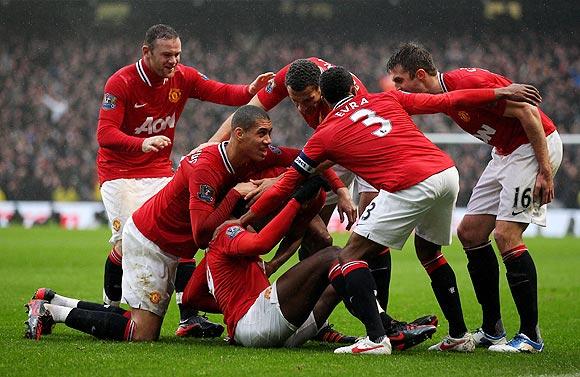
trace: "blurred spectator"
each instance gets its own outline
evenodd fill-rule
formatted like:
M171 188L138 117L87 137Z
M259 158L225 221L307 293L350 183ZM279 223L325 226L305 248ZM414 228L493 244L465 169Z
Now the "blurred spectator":
M96 145L94 138L104 80L119 68L138 59L132 47L135 42L124 38L99 40L93 36L73 35L64 40L42 40L11 34L4 42L0 54L0 125L0 139L5 147L0 150L0 185L7 200L51 200L63 196L59 190L70 189L79 200L95 200L95 167ZM555 37L528 32L516 35L486 35L477 40L470 36L458 36L445 40L438 39L436 33L418 40L432 52L437 64L443 71L458 66L477 66L537 85L543 96L542 108L554 120L564 141L567 133L580 133L580 48L578 44L561 42ZM207 76L225 82L250 82L258 72L279 69L289 61L302 57L319 56L342 65L358 75L372 92L390 88L384 67L387 58L398 43L408 40L405 36L346 42L339 37L335 41L310 33L307 39L281 33L264 37L238 34L230 40L216 35L203 42L184 32L182 63L195 65ZM233 109L223 106L198 102L188 102L180 122L173 151L175 160L209 138ZM461 176L461 189L458 205L464 206L477 179L489 159L489 148L476 144L442 146L456 160ZM578 208L580 155L578 145L565 145L564 160L556 179L556 205ZM274 143L301 147L309 135L301 117L296 116L287 100L271 114L275 126L273 134ZM461 132L450 120L443 116L415 117L423 132Z

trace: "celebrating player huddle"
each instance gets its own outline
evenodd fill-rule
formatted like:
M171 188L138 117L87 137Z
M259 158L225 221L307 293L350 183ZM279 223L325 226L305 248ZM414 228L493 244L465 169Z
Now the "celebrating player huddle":
M386 313L391 273L390 249L401 249L413 232L417 257L431 280L433 292L450 330L430 351L472 352L477 345L498 352L541 352L545 346L539 331L535 264L521 237L529 222L545 226L546 205L554 198L553 178L562 159L562 144L553 122L536 107L542 100L534 86L519 84L477 67L441 73L436 70L428 52L416 44L403 44L386 64L399 91L370 94L354 73L319 58L297 59L275 74L263 73L249 86L226 84L210 80L194 68L178 64L182 46L177 32L167 25L155 25L147 31L141 60L118 71L107 82L97 130L99 149L97 163L103 200L111 224L113 248L105 266L104 305L70 298L40 287L27 305L26 337L38 340L60 323L103 339L136 341L158 339L171 296L175 290L181 318L177 336L218 337L224 326L208 321L199 311L222 313L230 342L248 347L296 347L311 339L342 344L334 353L386 355L412 347L432 337L437 329L438 317L429 314L408 323L395 320ZM491 160L473 192L458 233L468 258L468 269L483 315L481 327L471 333L465 324L455 274L441 250L451 243L451 221L461 178L451 158L428 140L412 121L411 114L447 113L466 131L494 146ZM239 107L210 140L183 157L174 173L169 158L176 125L188 97ZM314 133L301 150L272 145L271 134L274 127L267 112L288 96ZM517 335L508 342L501 318L499 303L499 268L489 237L493 230L521 322ZM358 337L342 335L327 323L328 316L340 302L363 324L367 335ZM325 225L335 207L341 218L356 226L344 248L335 247ZM300 261L271 283L269 277L300 248ZM265 261L260 258L280 243L273 260ZM199 248L207 250L197 265L194 257ZM129 311L119 307L120 301L130 306Z

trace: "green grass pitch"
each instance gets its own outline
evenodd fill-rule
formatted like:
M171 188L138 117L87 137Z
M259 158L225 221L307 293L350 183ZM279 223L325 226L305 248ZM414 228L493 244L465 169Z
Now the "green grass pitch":
M178 339L173 334L178 320L176 304L172 303L162 329L161 341L154 343L131 344L98 340L59 324L51 335L43 337L39 342L23 339L25 311L23 306L37 287L50 287L62 294L97 302L101 300L103 265L108 248L106 228L93 231L66 231L52 227L40 227L29 230L14 228L0 229L0 309L0 376L31 375L138 375L275 376L408 376L556 376L580 376L580 241L576 239L528 239L527 243L536 262L539 278L540 323L546 347L542 354L493 354L479 348L474 354L440 354L427 352L427 347L447 333L447 326L431 291L427 275L417 261L410 241L402 252L393 251L393 273L389 312L397 318L407 320L429 313L436 313L441 319L438 331L432 339L410 350L383 357L334 355L332 346L311 341L299 349L251 349L229 346L222 340ZM456 273L467 325L474 330L480 323L480 312L466 271L466 259L457 242L443 251ZM510 337L517 331L518 322L515 308L502 271L502 314ZM362 336L363 327L340 306L329 319L340 331ZM336 244L344 244L347 235L335 235ZM209 315L212 320L221 322L221 316Z

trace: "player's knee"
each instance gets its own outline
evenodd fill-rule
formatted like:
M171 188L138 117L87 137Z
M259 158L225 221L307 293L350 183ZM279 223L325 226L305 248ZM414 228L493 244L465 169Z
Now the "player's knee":
M471 247L479 245L487 241L488 237L488 234L483 235L477 228L469 224L463 222L458 225L457 231L457 235L463 247Z
M161 324L162 319L151 313L144 310L137 310L133 309L132 312L131 318L135 324L135 326L131 340L134 341L154 341L159 339Z
M519 245L523 242L520 235L507 228L499 227L494 230L494 238L500 252L504 252L513 248L514 247Z

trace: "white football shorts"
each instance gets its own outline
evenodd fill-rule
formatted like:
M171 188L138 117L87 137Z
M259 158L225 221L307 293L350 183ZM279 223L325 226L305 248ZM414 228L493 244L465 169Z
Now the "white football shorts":
M267 287L258 297L254 303L243 317L237 323L234 335L234 340L239 344L248 347L296 347L301 345L316 335L318 331L313 313L311 313L305 322L298 328L285 319L280 309L277 294L276 281L271 286Z
M165 253L155 244L149 240L139 231L130 216L125 225L123 233L123 253L122 266L123 270L122 285L122 301L131 307L149 311L161 317L165 316L173 291L178 261L178 257Z
M119 179L104 182L100 189L103 202L109 221L111 228L112 235L109 241L113 245L122 238L123 226L132 214L138 208L159 191L171 180L171 177L161 177L159 178Z
M546 226L546 215L547 205L540 206L533 201L533 192L538 169L538 165L531 144L524 144L508 155L503 156L495 153L495 148L491 153L492 157L473 190L471 197L467 206L466 215L488 214L496 216L497 220L536 224L540 226ZM555 131L546 138L550 161L552 168L552 174L555 175L561 163L563 151L562 142L559 134Z
M354 232L361 236L380 244L395 249L401 249L412 232L426 240L439 245L449 245L451 241L451 234L452 215L459 189L459 176L456 167L451 167L426 179L412 187L392 193L380 189L378 196L366 207L361 216Z

